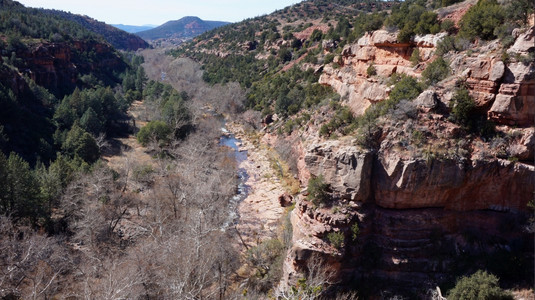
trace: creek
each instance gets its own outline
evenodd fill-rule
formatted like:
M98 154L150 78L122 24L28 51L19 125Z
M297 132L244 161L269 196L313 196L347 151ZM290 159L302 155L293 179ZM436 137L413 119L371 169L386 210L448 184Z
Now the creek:
M229 217L221 229L226 229L237 225L239 219L238 206L249 194L250 187L246 183L249 177L247 171L243 168L238 168L237 174L238 178L238 182L236 195L231 198L229 202ZM241 145L242 141L238 139L224 127L221 128L222 134L220 138L220 145L232 149L231 154L236 161L237 166L248 159L247 151L239 151L239 145Z

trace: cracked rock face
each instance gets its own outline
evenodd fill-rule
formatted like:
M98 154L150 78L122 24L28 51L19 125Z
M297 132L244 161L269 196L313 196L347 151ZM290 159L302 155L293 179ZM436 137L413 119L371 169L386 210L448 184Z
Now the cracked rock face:
M397 42L396 35L383 30L365 34L357 43L345 46L338 61L340 68L336 68L326 65L320 78L320 83L331 86L344 98L346 103L356 115L362 115L369 106L388 98L390 88L377 78L386 78L395 73L419 77L426 64L432 60L438 42L444 37L444 33L416 37L413 43L402 44ZM451 54L447 57L450 60L453 74L458 74L466 83L471 95L479 108L488 111L488 118L498 124L527 127L534 125L535 113L535 62L516 62L505 64L501 59L497 42L492 42L482 50L480 55L467 57L464 53ZM533 27L518 36L514 45L507 51L511 54L526 55L535 48L535 28ZM413 67L409 57L415 49L420 50L421 65ZM367 76L367 70L370 65L374 66L378 76Z
M323 144L315 144L310 147L307 152L304 159L307 167L311 174L315 176L323 176L326 182L330 184L332 189L338 194L341 199L363 202L368 200L371 194L371 186L370 181L372 168L373 154L369 152L364 152L353 146L349 146L339 147L339 143L335 141L331 141Z
M497 159L474 161L468 164L452 160L427 160L402 157L386 150L377 154L370 153L339 141L328 141L312 144L305 150L304 157L307 170L314 176L322 175L329 185L335 199L332 203L316 206L302 197L298 198L296 206L291 216L293 228L293 246L289 251L284 264L283 285L293 285L302 275L312 257L321 256L337 281L366 279L372 277L379 282L389 283L385 287L400 291L413 292L435 287L442 282L453 279L452 268L458 265L457 259L465 253L470 253L476 257L485 257L497 249L496 239L505 246L515 240L530 240L530 235L523 230L522 223L528 211L527 203L534 193L535 171L534 166ZM342 246L336 247L328 240L331 233L343 234L344 240ZM527 133L521 142L528 144L532 136ZM353 227L356 223L359 229L358 234L354 234ZM479 239L479 244L473 244L473 239ZM507 230L502 225L506 223L510 224Z
M28 76L38 84L53 90L60 88L73 87L77 85L78 75L101 69L116 69L120 70L125 68L124 62L117 56L109 45L97 42L90 42L74 41L71 45L64 43L43 43L33 48L18 54L26 63L28 67L25 71ZM94 62L88 63L81 63L76 60L76 52L82 53L93 51L100 58Z
M510 136L515 136L506 147L509 155L522 162L514 162L489 155L475 155L492 146L489 141L482 141L486 146L480 149L473 142L472 156L462 159L442 158L438 159L398 152L396 136L414 130L411 126L394 129L383 128L383 140L377 153L367 152L346 141L317 141L317 136L308 136L300 155L299 177L306 186L305 178L322 175L331 188L332 203L316 206L302 196L296 198L296 208L292 213L293 243L284 265L284 284L296 284L312 255L319 255L325 259L338 280L347 281L374 278L395 290L421 291L455 279L453 274L462 259L469 259L474 266L485 266L484 258L504 248L512 254L511 245L520 241L526 245L533 245L533 236L524 230L530 211L528 204L535 191L534 143L535 95L535 62L503 62L501 55L501 47L498 41L490 41L469 55L465 52L449 54L444 58L450 62L452 76L422 93L412 104L423 114L416 124L425 124L427 131L439 132L447 141L457 139L462 127L448 121L448 105L455 91L456 81L464 82L478 109ZM417 37L414 43L398 44L395 34L383 31L365 34L357 43L346 45L337 61L339 69L328 65L321 70L320 83L328 85L341 94L345 104L357 115L362 115L371 104L387 99L390 91L383 79L397 72L417 77L432 59L440 35ZM533 51L535 28L517 33L517 40L508 52L526 55ZM334 247L327 236L333 233L344 235L344 243L339 247ZM422 63L414 68L409 59L415 48L419 50ZM530 246L513 250L532 259L534 250ZM369 77L366 70L373 63L378 75ZM404 126L409 123L390 121L380 126ZM359 229L358 237L354 238L352 229L357 224Z
M441 208L459 211L489 210L502 211L525 211L527 207L527 202L533 192L533 187L529 182L535 182L534 166L513 163L506 160L480 161L475 161L470 165L464 165L452 160L434 160L429 162L424 160L403 160L395 156L380 155L376 165L373 179L376 204L382 207L396 209L421 208ZM511 191L515 191L514 197L510 197Z

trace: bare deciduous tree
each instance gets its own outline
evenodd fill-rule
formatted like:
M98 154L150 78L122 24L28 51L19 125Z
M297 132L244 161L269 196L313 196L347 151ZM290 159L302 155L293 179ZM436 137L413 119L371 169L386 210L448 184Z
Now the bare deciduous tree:
M10 219L4 216L0 216L0 265L3 265L0 269L0 297L21 296L27 299L40 299L47 298L54 294L60 287L59 285L58 276L71 268L71 263L66 253L59 243L59 239L51 238L35 233L29 228L19 227L15 227Z

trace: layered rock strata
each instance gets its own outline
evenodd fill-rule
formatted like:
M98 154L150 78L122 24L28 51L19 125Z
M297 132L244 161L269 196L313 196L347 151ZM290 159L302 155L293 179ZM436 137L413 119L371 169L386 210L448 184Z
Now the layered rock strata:
M488 257L504 249L508 253L530 253L533 238L524 229L529 212L528 203L534 192L535 166L498 159L461 164L452 160L441 160L405 159L393 154L376 154L336 141L330 141L308 147L304 160L312 176L322 175L330 185L333 201L317 206L301 197L291 217L294 230L293 243L285 262L285 284L293 284L303 276L311 257L318 255L324 258L336 280L348 284L367 282L373 280L377 287L410 293L421 292L452 279L467 266L461 263L466 259L471 259L469 266L485 267L482 257ZM336 249L330 241L328 235L334 232L343 233L344 243ZM355 232L355 223L359 229Z
M365 34L356 44L346 45L337 61L338 67L334 68L330 65L325 66L319 82L334 88L345 100L355 114L360 115L372 104L387 99L391 88L387 84L387 78L394 73L398 73L418 77L432 59L438 43L445 37L445 33L417 37L410 43L397 43L397 34L381 30ZM534 125L535 115L535 61L516 61L504 63L499 43L495 41L481 47L477 53L469 56L464 53L450 53L444 57L451 63L452 72L456 78L464 81L480 109L488 112L489 119L498 124L526 127ZM533 27L518 35L515 44L507 51L511 57L526 57L534 52L535 36L535 28ZM421 64L414 66L410 60L411 55L417 48L419 52ZM439 92L446 94L456 81L451 81L447 84L436 87ZM367 70L372 65L375 69L378 76L369 76ZM448 97L444 97L446 105Z

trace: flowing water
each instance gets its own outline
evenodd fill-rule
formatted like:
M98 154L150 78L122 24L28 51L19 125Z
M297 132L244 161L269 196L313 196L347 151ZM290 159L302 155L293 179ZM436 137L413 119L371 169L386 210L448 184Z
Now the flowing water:
M245 199L248 195L250 187L246 183L248 179L248 174L244 168L238 168L238 183L237 192L235 196L230 200L229 211L229 217L221 229L226 229L233 226L237 224L239 219L238 208L239 203ZM241 140L238 139L232 134L224 127L222 129L222 135L220 139L220 145L228 147L233 150L232 153L238 165L243 161L247 160L247 151L239 151L239 145L241 144Z

